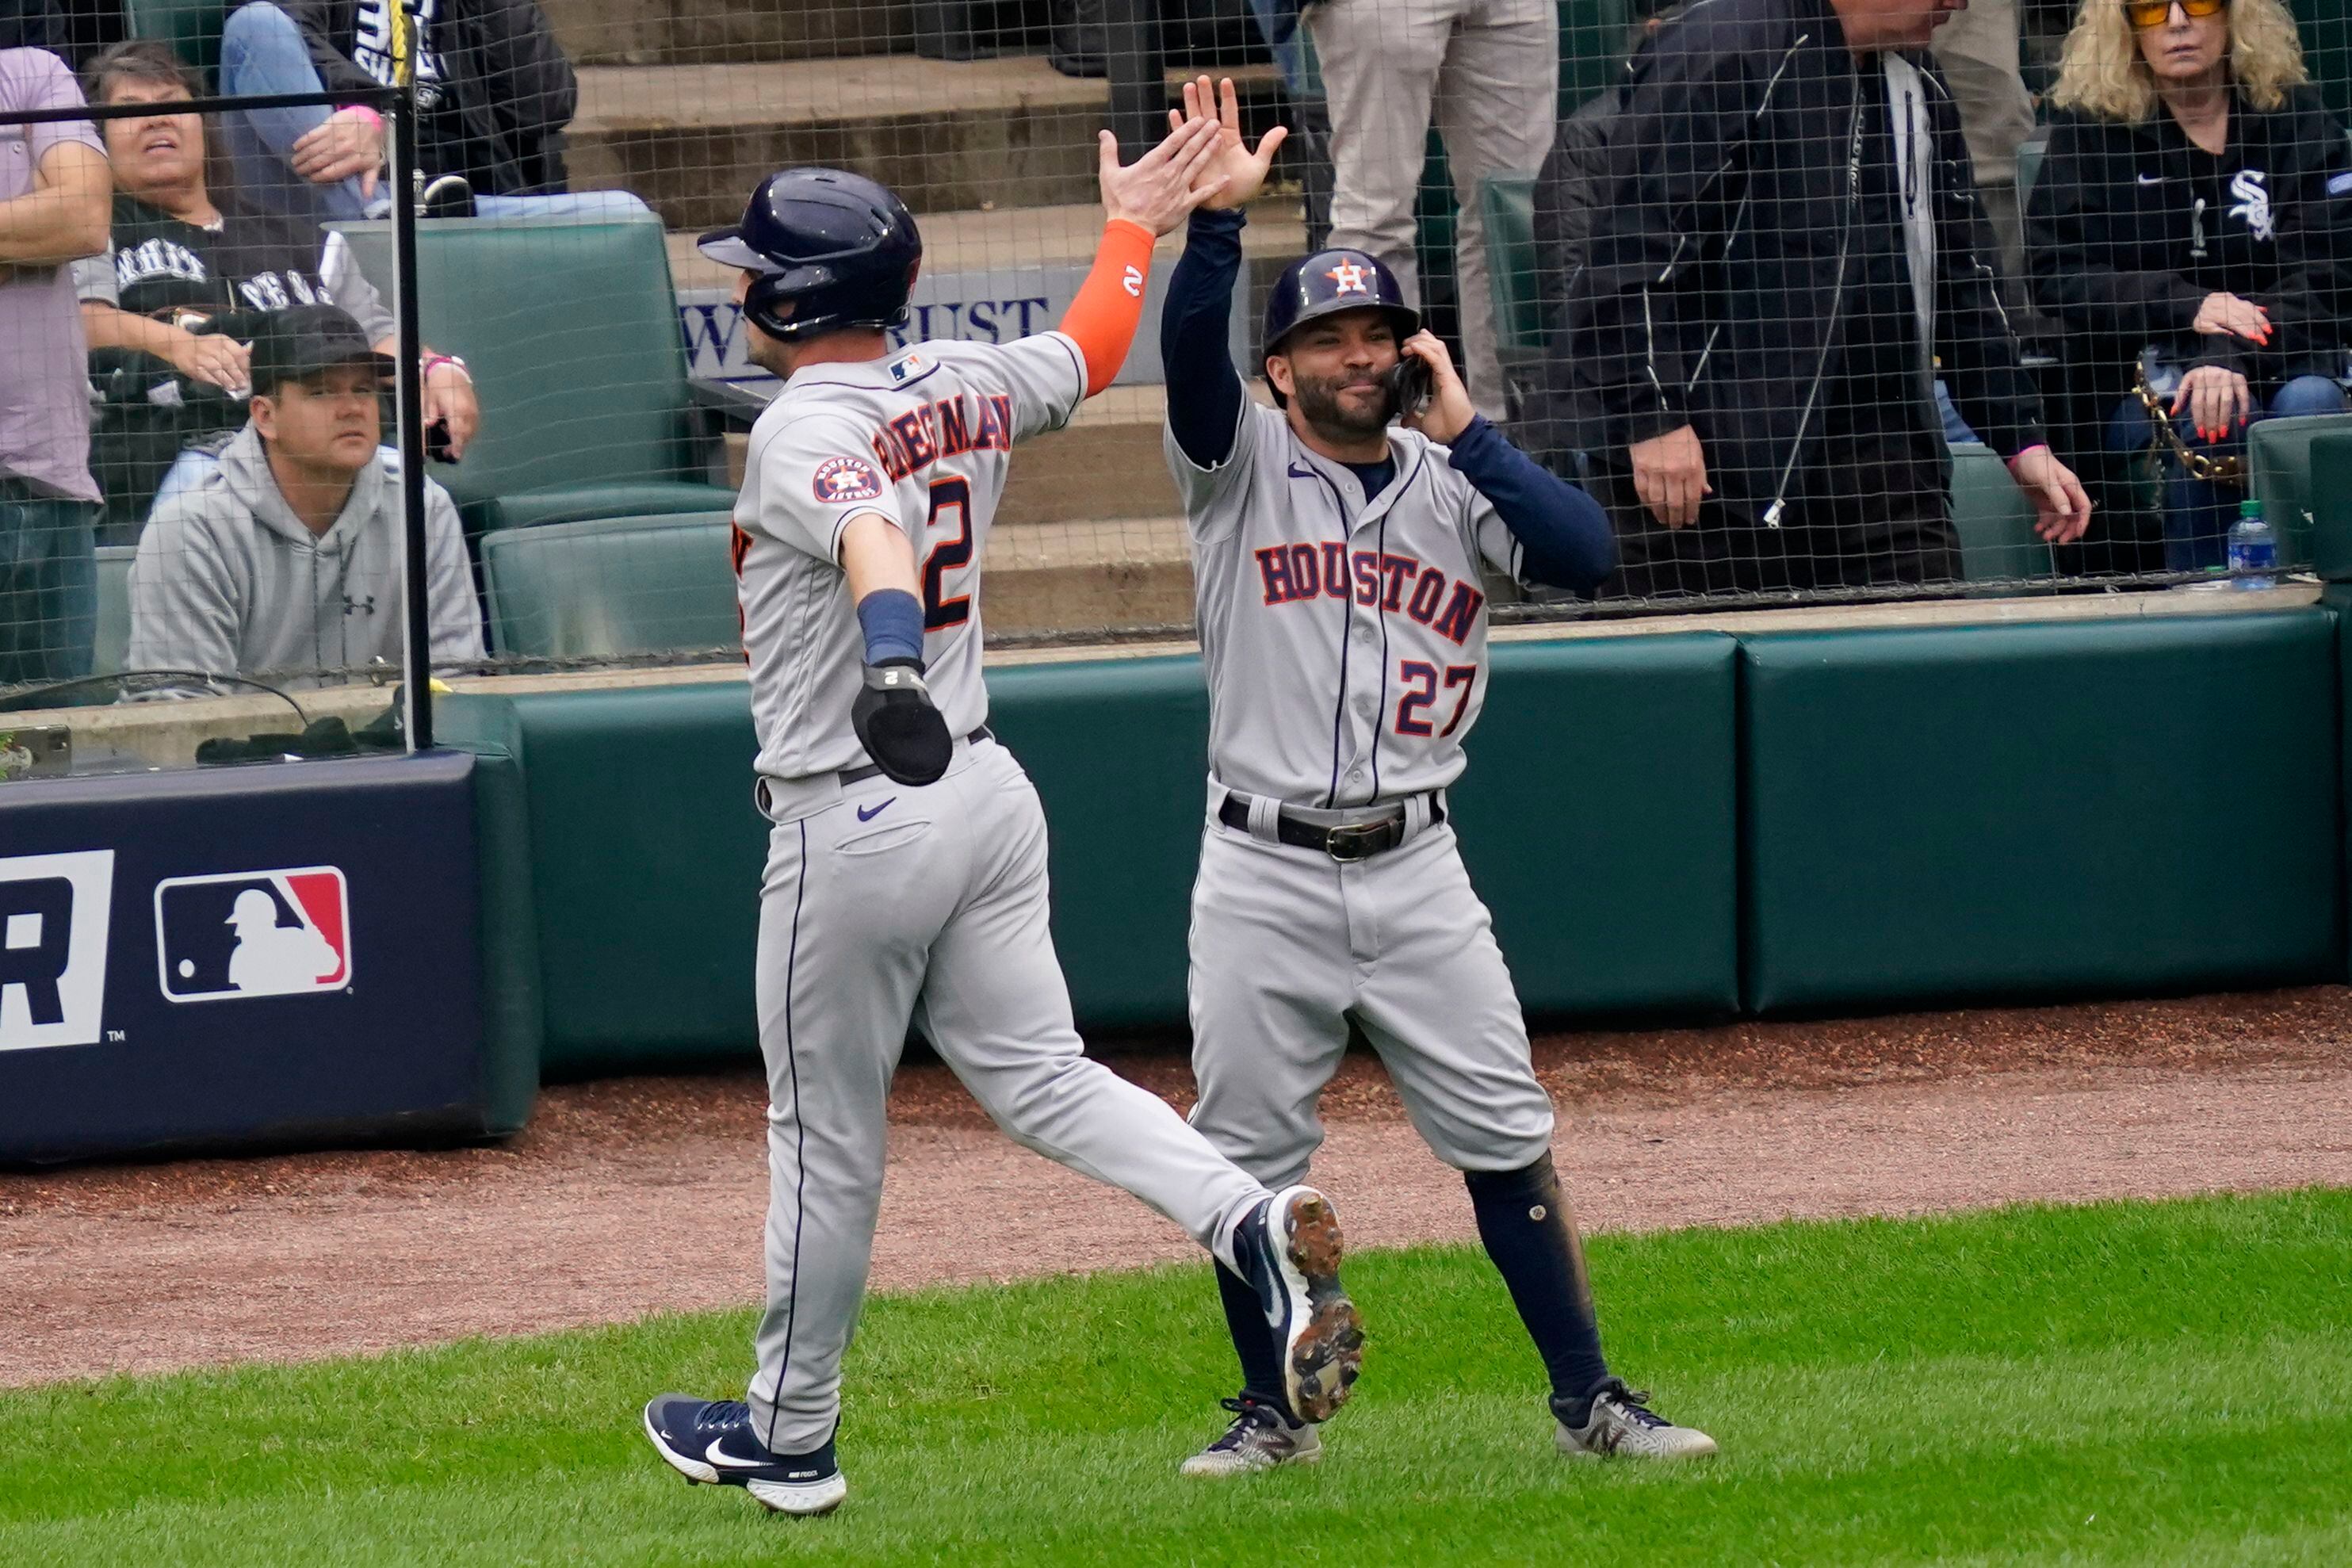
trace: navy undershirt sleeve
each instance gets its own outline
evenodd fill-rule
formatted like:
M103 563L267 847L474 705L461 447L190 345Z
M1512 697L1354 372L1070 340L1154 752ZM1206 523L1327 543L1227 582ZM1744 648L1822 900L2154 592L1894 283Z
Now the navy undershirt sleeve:
M1360 481L1368 502L1381 494L1394 479L1396 467L1393 458L1390 457L1372 464L1349 464L1346 465Z
M1243 258L1241 234L1245 219L1239 210L1196 210L1190 218L1185 249L1171 274L1160 329L1169 424L1181 451L1197 468L1213 468L1230 456L1246 395L1243 381L1228 354L1232 301Z
M1617 567L1616 541L1602 507L1581 489L1549 473L1523 453L1480 415L1450 445L1450 461L1491 503L1523 551L1523 575L1528 580L1590 595L1598 589Z

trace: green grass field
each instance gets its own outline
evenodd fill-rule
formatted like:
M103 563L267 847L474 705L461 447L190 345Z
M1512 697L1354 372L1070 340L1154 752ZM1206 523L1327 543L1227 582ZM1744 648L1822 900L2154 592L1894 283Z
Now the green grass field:
M1613 1360L1671 1415L1713 1430L1725 1455L1682 1469L1570 1465L1553 1456L1536 1363L1482 1258L1459 1247L1363 1256L1349 1275L1374 1338L1359 1398L1328 1430L1324 1465L1222 1484L1183 1481L1175 1463L1216 1429L1231 1374L1205 1266L888 1298L872 1302L852 1361L843 1452L851 1500L826 1521L771 1519L739 1491L686 1486L656 1461L636 1426L639 1404L662 1389L731 1394L745 1374L749 1315L738 1312L323 1364L59 1386L0 1394L0 1563L735 1563L815 1556L863 1562L1412 1563L2352 1563L2352 1193L2315 1191L2249 1199L2017 1210L1920 1222L1820 1223L1596 1239L1590 1251Z

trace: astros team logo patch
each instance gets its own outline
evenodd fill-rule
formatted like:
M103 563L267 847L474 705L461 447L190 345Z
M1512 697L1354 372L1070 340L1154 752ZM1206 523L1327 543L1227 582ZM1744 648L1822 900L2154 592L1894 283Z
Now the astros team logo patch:
M154 891L162 992L173 1003L336 991L350 983L352 969L348 890L343 872L331 865L166 879Z
M823 460L814 472L813 493L818 501L841 502L875 499L881 494L881 482L874 468L863 459L848 457L834 457Z
M1370 273L1368 268L1355 262L1343 262L1326 272L1326 276L1335 280L1337 293L1370 293L1369 283Z

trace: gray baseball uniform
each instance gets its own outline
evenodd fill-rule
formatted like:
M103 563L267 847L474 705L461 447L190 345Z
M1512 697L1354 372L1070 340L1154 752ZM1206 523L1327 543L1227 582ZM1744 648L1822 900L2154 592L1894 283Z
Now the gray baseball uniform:
M1170 434L1165 450L1186 505L1194 548L1200 632L1212 694L1210 807L1192 917L1190 1006L1200 1095L1192 1122L1253 1174L1276 1185L1301 1180L1322 1137L1315 1100L1342 1057L1351 1017L1383 1058L1416 1127L1442 1159L1465 1171L1517 1171L1549 1151L1552 1107L1533 1074L1524 1022L1486 909L1471 888L1442 805L1485 694L1486 613L1477 563L1517 574L1519 547L1491 506L1432 441L1401 427L1389 433L1395 476L1368 504L1355 473L1304 447L1278 411L1245 403L1231 455L1213 469L1196 468ZM1322 826L1402 816L1405 837L1396 848L1352 861L1277 841L1277 812ZM1247 813L1245 829L1220 820L1232 798Z
M863 1294L885 1163L887 1096L910 1019L1004 1130L1027 1147L1136 1194L1231 1264L1231 1227L1265 1192L1154 1097L1084 1058L1048 930L1046 829L1034 788L1009 752L983 736L980 563L1014 442L1066 423L1084 395L1085 366L1073 341L1049 332L1004 346L928 342L880 362L813 366L794 375L756 425L736 519L735 553L759 745L760 802L774 826L762 887L756 1005L770 1086L766 1307L749 1397L761 1438L775 1453L806 1453L829 1437L838 1418L840 1368ZM922 576L929 686L958 742L948 774L927 787L843 776L868 764L848 719L861 679L864 643L836 552L849 521L869 511L894 521L914 542Z

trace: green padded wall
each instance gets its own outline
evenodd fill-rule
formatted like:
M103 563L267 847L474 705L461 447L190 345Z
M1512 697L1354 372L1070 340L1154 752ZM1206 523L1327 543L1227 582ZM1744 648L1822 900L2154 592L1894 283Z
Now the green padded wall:
M529 807L519 743L503 711L480 714L493 724L475 731L460 749L473 752L484 994L481 1012L490 1047L485 1051L485 1131L497 1133L519 1131L533 1108L543 1047L537 920L530 863Z
M1467 747L1469 768L1451 796L1466 865L1494 916L1498 938L1526 1008L1532 1014L1727 1016L1738 1008L1737 906L1736 640L1720 635L1685 634L1495 644L1490 695Z
M470 747L495 737L522 759L543 1026L542 1079L647 1068L753 1048L752 948L766 826L750 801L752 741L747 685L737 683L442 699L436 718L447 742Z
M1706 635L1502 645L1470 774L1454 802L1466 852L1530 1010L1549 1014L1727 1014L1738 1005L1732 639ZM557 1079L751 1051L755 1044L751 968L765 827L749 802L753 744L746 685L727 683L443 699L436 713L447 743L520 762L524 826L509 830L502 874L533 910L543 1076ZM1185 1016L1186 924L1205 801L1206 694L1196 658L1032 665L991 671L992 723L1036 779L1051 826L1056 940L1083 1026L1181 1026Z
M1861 1009L1951 1001L2137 994L2342 978L2336 641L2332 614L2304 607L2268 614L1951 629L1773 635L1743 638L1743 917L1747 1005L1758 1012Z

